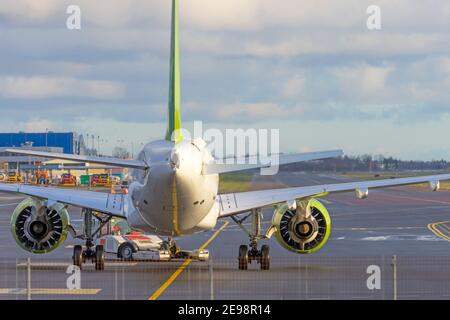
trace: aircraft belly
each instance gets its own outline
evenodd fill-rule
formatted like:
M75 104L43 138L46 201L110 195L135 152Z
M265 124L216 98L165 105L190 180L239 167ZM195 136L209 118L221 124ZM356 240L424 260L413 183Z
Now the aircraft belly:
M192 177L177 175L172 177L169 181L154 180L155 184L152 183L153 187L149 184L146 189L146 196L142 198L139 207L141 213L148 222L162 232L169 233L176 235L187 234L197 230L197 226L208 214L215 203L215 196L217 193L217 180L212 176L207 177L199 176ZM144 198L147 203L143 202Z

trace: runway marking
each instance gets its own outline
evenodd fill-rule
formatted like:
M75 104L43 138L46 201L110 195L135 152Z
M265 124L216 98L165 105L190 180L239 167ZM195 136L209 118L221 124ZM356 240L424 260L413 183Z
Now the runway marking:
M344 217L342 218L350 217L356 215L367 215L379 213L396 213L407 212L409 213L415 211L421 211L418 213L422 213L425 209L435 210L433 209L443 209L450 208L450 206L427 206L423 207L419 207L405 208L400 209L400 208L386 210L386 209L371 210L365 211L360 211L349 213L340 214L336 214L333 218L334 219ZM445 214L449 214L446 211Z
M17 205L20 203L18 202L14 202L16 203L12 203L0 204L0 207L4 207L9 206Z
M356 206L359 204L352 202L346 201L341 199L337 199L333 198L333 202L337 203L338 204L342 204L350 206ZM318 200L322 200L324 199L320 199Z
M438 237L449 242L450 242L450 234L449 229L447 225L447 223L450 223L450 221L444 221L440 222L437 222L428 224L427 226L430 231ZM442 228L442 230L438 229L441 228Z
M387 236L379 236L365 237L357 240L366 241L442 241L431 235L389 235Z
M48 267L67 267L71 265L72 265L72 263L58 262L32 262L31 265L32 269L34 267L41 267L39 268ZM124 262L118 261L116 262L105 262L105 266L135 266L139 263L135 262ZM17 263L17 267L27 267L27 263Z
M425 229L425 227L383 227L365 228L361 228L355 227L353 228L334 228L334 230L341 231L366 231L385 230L404 230L421 229Z
M102 289L77 289L55 288L31 288L31 295L95 295L99 293ZM16 294L24 295L28 294L27 289L9 288L0 288L0 294L7 295L11 295Z
M0 200L22 200L26 197L22 197L6 196L0 196Z
M437 203L450 205L450 202L435 200L419 198L411 196L403 196L393 195L389 195L385 194L387 195L382 195L386 197L397 198L401 198L409 200L423 201L426 202Z
M187 259L169 278L167 281L150 296L148 300L155 300L171 285L186 268L193 260L191 259ZM211 242L222 232L229 223L229 221L227 221L205 242L199 249L201 250L206 249Z

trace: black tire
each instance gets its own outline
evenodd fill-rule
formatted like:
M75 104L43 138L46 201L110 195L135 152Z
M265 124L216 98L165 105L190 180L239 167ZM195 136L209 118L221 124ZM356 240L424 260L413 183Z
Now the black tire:
M81 271L82 267L83 259L83 255L82 246L80 245L75 245L73 251L73 258L72 256L73 261L73 265L78 266L80 269Z
M100 270L98 271L104 270L104 262L105 258L104 249L103 245L98 245L96 246L95 257L95 270Z
M119 259L128 260L132 260L134 251L135 251L133 247L130 243L126 242L124 243L123 243L119 246L117 254Z
M270 268L270 258L269 254L270 248L268 245L263 245L261 248L261 255L260 266L261 270L269 270Z
M248 249L246 245L242 245L239 247L238 266L239 270L247 270L248 268Z

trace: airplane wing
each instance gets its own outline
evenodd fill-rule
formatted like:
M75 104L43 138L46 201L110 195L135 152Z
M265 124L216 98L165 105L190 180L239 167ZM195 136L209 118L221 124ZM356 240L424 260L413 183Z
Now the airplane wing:
M227 164L225 159L220 162L217 160L203 165L203 174L218 174L230 172L233 172L251 169L268 167L272 164L260 163L257 155L252 157L238 158L233 158L233 164ZM278 157L278 165L283 165L293 163L339 157L343 155L343 150L332 150L330 151L310 152L306 153L288 154L280 154Z
M139 160L131 160L114 158L104 157L98 157L79 155L59 153L44 152L28 150L20 149L13 149L9 148L5 150L10 153L27 155L40 157L47 158L51 158L69 160L80 162L87 162L96 163L115 166L129 168L140 169L144 170L150 168L146 162Z
M372 188L377 188L416 184L429 181L430 185L437 186L440 180L450 180L450 174L415 177L379 180L363 181L344 183L319 185L313 186L288 188L265 190L225 194L219 195L218 199L221 209L220 218L230 216L249 211L253 209L265 207L287 201L314 196L323 195L336 192L356 191L365 193Z
M113 194L98 192L56 188L31 186L16 184L6 184L0 183L0 191L23 194L52 202L57 202L84 208L89 208L113 216L124 217L124 199L125 195L121 194Z

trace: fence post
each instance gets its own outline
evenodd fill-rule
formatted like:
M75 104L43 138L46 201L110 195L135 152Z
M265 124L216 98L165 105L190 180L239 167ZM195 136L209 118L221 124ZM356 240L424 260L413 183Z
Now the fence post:
M209 259L209 268L210 286L210 300L214 300L214 283L213 266L213 260L211 256Z
M27 259L27 300L31 300L31 260L29 256Z
M397 300L398 296L397 287L397 257L395 254L392 258L393 276L393 300Z
M117 266L115 268L115 278L114 283L115 288L114 293L115 291L114 299L117 300L118 300L118 281Z
M16 257L15 270L15 297L17 301L18 298L19 289L18 278L18 265L19 261Z

